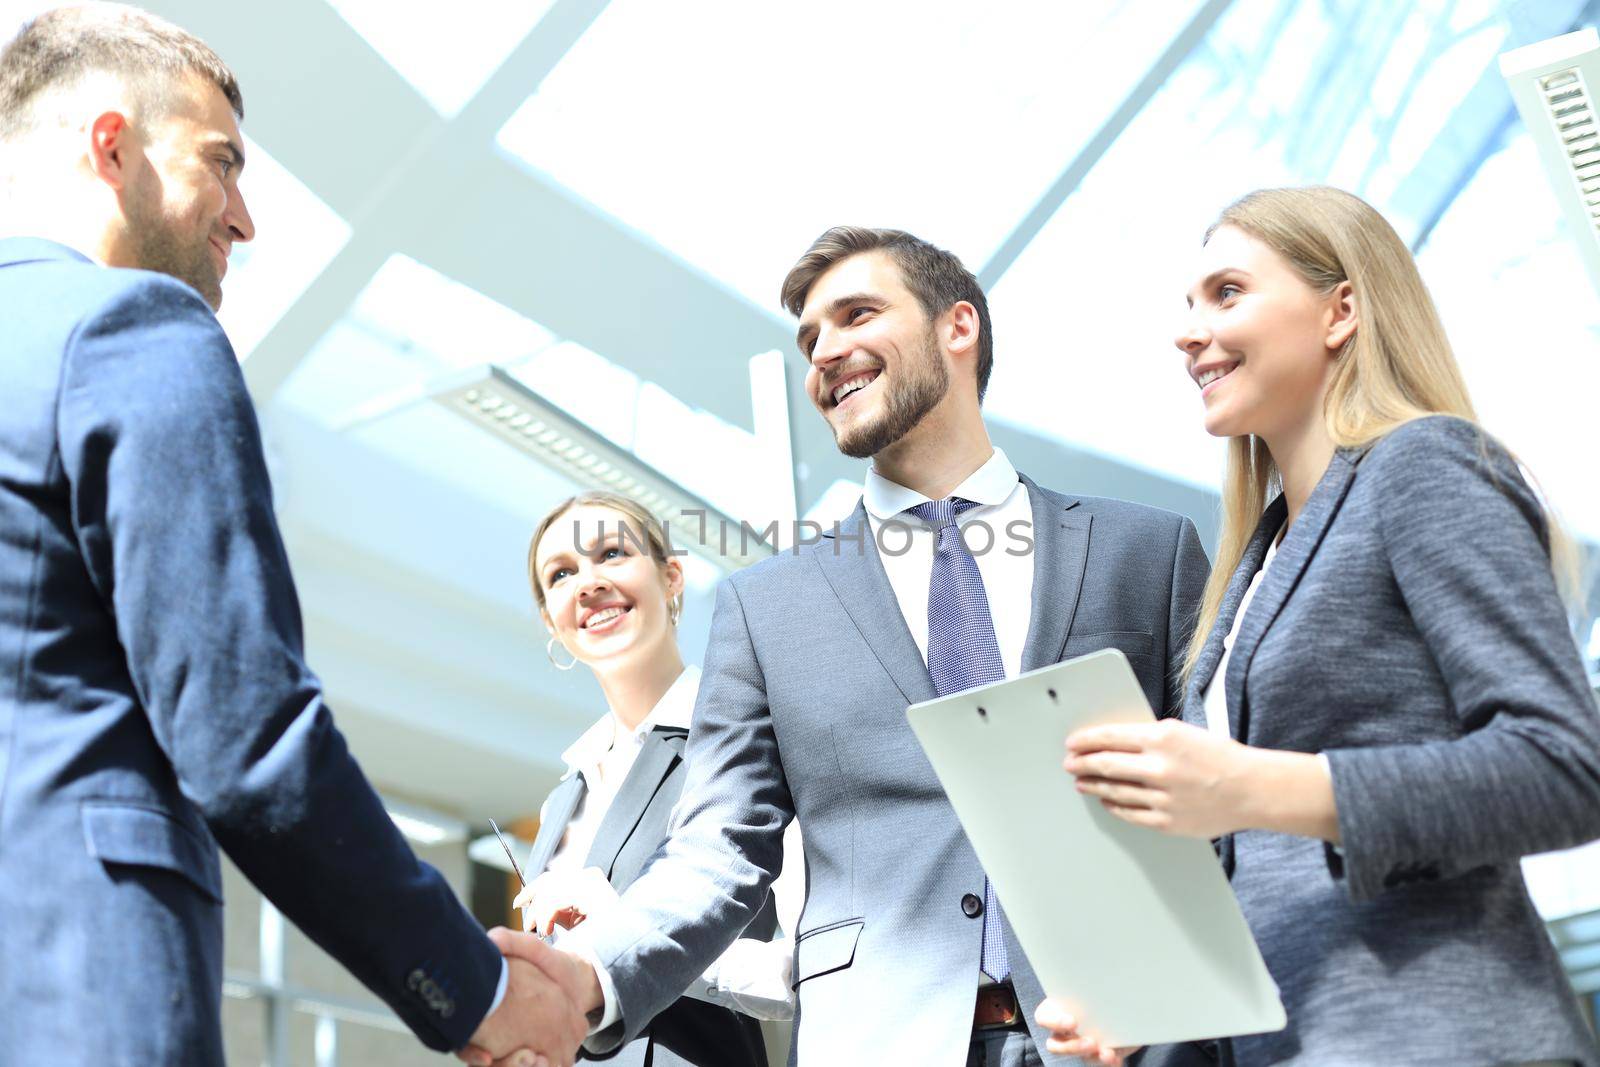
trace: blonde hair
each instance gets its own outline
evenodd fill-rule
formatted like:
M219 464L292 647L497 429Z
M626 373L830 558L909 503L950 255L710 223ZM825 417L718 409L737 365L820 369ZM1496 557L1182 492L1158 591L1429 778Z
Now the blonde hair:
M1229 205L1206 232L1206 242L1222 226L1237 229L1273 249L1317 294L1326 295L1343 282L1350 282L1359 324L1332 367L1323 415L1328 432L1337 447L1369 446L1409 420L1442 413L1477 422L1467 388L1436 309L1409 250L1383 216L1360 198L1338 189L1320 186L1256 190ZM1252 434L1229 440L1221 503L1221 528L1216 556L1182 672L1186 683L1220 611L1222 600L1280 476L1266 443ZM1576 584L1576 547L1547 510L1547 530L1553 566L1567 589Z
M574 508L594 506L616 511L626 517L644 536L644 548L659 567L665 568L671 558L670 548L663 523L647 509L629 497L605 491L587 491L568 498L555 506L539 523L530 541L527 556L527 566L530 583L538 608L542 613L546 606L545 592L537 574L536 556L538 547L545 535L559 518ZM672 598L673 620L682 610L682 593Z

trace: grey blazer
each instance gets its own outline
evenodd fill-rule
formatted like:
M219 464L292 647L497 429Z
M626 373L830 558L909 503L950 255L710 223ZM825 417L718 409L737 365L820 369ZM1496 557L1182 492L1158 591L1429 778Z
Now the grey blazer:
M601 821L584 865L600 868L619 892L626 890L664 840L685 781L683 754L687 730L658 725L647 737L636 760ZM618 1067L766 1067L768 1061L758 1022L716 1002L679 997L608 1062ZM551 793L524 872L530 880L546 870L586 790L583 774L573 771ZM776 911L770 897L742 936L770 940L776 929Z
M721 586L688 750L689 778L680 810L685 820L603 924L595 921L590 942L618 989L623 1025L591 1042L597 1050L635 1033L730 943L758 907L780 862L782 829L795 816L803 823L808 888L794 960L797 1003L791 1063L814 1067L872 1063L954 1067L966 1064L979 963L983 872L904 716L907 705L936 695L926 667L900 612L861 507L830 537L736 573ZM1033 511L1034 586L1024 670L1110 646L1124 650L1154 707L1177 710L1176 677L1208 567L1191 522L1177 515L1112 500L1063 497L1027 482ZM1029 1020L1043 995L1014 937L1008 944L1015 983ZM1043 1036L1034 1032L1045 1063L1070 1062L1043 1052Z
M1339 451L1285 538L1242 623L1226 678L1231 733L1252 746L1328 754L1332 769L1343 852L1303 837L1247 831L1223 840L1221 850L1236 894L1283 997L1290 1021L1283 1033L1235 1038L1218 1051L1239 1065L1493 1065L1555 1059L1594 1066L1600 1058L1521 876L1519 857L1600 837L1600 718L1553 581L1541 506L1506 452L1469 422L1437 415L1405 424L1365 452ZM1281 497L1267 511L1235 574L1186 694L1184 720L1202 725L1202 704L1240 600L1286 514ZM1144 1064L1191 1061L1169 1046L1151 1051Z

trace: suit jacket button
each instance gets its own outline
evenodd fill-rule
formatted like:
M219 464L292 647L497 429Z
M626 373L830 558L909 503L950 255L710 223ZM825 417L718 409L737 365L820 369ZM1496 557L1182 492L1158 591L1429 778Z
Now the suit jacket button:
M968 918L978 918L983 912L983 900L972 893L967 893L961 899L961 909Z

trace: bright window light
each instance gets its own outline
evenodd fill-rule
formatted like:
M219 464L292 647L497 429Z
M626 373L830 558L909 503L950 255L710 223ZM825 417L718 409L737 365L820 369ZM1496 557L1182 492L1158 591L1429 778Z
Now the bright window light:
M1600 394L1600 305L1528 135L1522 131L1483 165L1441 220L1418 258L1470 387L1477 410L1487 427L1505 440L1537 478L1553 506L1574 531L1592 541L1600 541L1600 493L1595 492L1593 407Z
M1225 205L1256 187L1333 182L1369 198L1410 241L1471 159L1416 163L1423 148L1431 151L1447 118L1466 123L1454 133L1486 140L1505 118L1505 100L1465 108L1460 95L1469 86L1495 78L1494 49L1507 33L1503 5L1462 27L1444 26L1452 6L1440 2L1285 5L1273 0L1238 0L1186 63L1181 65L989 293L999 343L987 411L1040 433L1198 485L1216 487L1223 467L1223 443L1204 434L1199 393L1185 373L1174 341L1185 323L1185 298L1205 230ZM1526 181L1478 204L1465 219L1516 216L1509 203L1548 197L1540 174L1529 173ZM1388 197L1395 158L1408 160L1406 197ZM1593 296L1584 304L1564 304L1563 321L1593 321ZM1479 320L1503 304L1480 290L1471 296ZM1480 247L1454 255L1481 263L1491 254ZM1398 74L1385 59L1391 49L1402 57ZM1560 390L1573 399L1597 394L1576 388ZM1568 346L1575 362L1590 348ZM1527 378L1547 390L1551 377Z
M398 72L443 116L452 117L467 103L549 9L553 0L454 0L446 10L430 4L399 4L377 0L328 0L336 12L370 44Z
M858 479L838 479L833 482L811 506L804 515L805 520L830 528L834 522L841 522L853 512L862 499L862 482Z
M738 518L720 509L667 474L569 414L501 368L487 365L438 380L428 391L429 398L536 461L539 467L559 472L582 487L624 494L670 526L672 542L732 571L769 555L759 535L750 536Z
M404 255L394 255L383 264L343 317L323 336L286 382L276 401L329 427L348 432L419 469L461 484L517 511L539 510L572 491L574 483L552 470L545 478L512 473L521 460L418 405L432 383L451 373L492 363L600 436L732 516L764 524L774 518L770 485L788 473L763 462L771 453L753 434L683 400L626 368ZM581 470L619 491L630 491L620 470L600 471L598 459ZM506 485L517 485L521 491L507 495ZM553 438L541 446L564 448Z
M286 383L279 400L326 423L342 425L372 405L382 408L438 375L486 362L512 365L529 359L558 342L553 332L407 256L394 254L381 266L347 312L314 347Z
M1574 849L1527 857L1521 861L1530 894L1541 916L1549 920L1600 909L1600 842Z
M983 5L937 0L907 7L831 0L794 5L708 0L695 4L695 22L716 32L686 32L682 7L648 0L614 0L501 132L498 142L511 153L767 308L775 305L778 282L797 256L827 227L841 223L904 227L957 252L974 270L983 265L1194 12L1196 0L1046 4L1017 0ZM867 41L894 42L895 48L862 48Z
M405 347L427 362L430 370L454 370L484 362L513 363L529 359L556 343L556 336L538 323L406 256L391 255L363 291L351 312L351 318L376 334Z
M512 375L578 417L599 434L625 449L636 449L636 413L641 380L630 371L573 342L568 341L553 345L513 369Z
M384 798L384 805L391 819L406 837L420 845L429 846L447 842L465 840L467 828L461 820L421 806L391 798Z

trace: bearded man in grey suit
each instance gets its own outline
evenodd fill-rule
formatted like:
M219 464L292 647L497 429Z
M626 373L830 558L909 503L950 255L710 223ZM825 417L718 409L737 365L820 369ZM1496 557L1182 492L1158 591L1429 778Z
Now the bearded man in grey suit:
M904 717L908 704L1108 647L1125 651L1152 705L1168 715L1179 707L1175 685L1209 567L1192 524L1182 516L1119 501L1057 494L1019 475L989 438L979 409L993 360L987 304L978 282L955 257L903 232L839 227L820 237L786 278L782 301L800 320L797 344L808 365L807 391L846 455L872 459L861 505L824 538L735 574L721 587L688 749L689 775L676 831L615 909L575 928L561 943L576 950L569 982L596 1025L586 1047L600 1053L631 1037L681 992L751 922L780 866L783 827L797 816L806 828L807 898L798 932L793 979L798 999L791 1063L804 1066L885 1063L948 1067L1072 1062L1049 1053L1031 1015L1044 994L1002 916L975 855ZM1112 1063L1120 1057L1084 1037L1076 1051ZM1041 838L1050 835L1047 813L1017 813L1041 821Z

